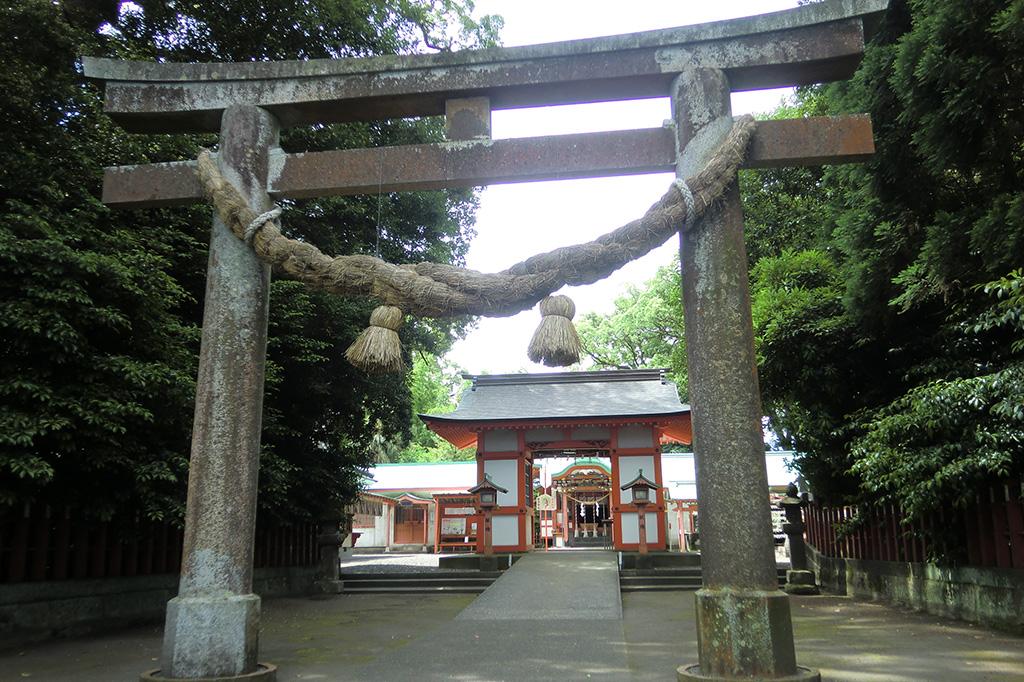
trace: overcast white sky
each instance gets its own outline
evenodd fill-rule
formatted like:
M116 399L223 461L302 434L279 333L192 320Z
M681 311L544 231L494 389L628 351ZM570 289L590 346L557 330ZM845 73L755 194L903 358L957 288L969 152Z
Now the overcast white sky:
M671 174L649 175L491 186L482 191L476 226L477 233L467 256L467 267L486 272L498 271L535 253L590 240L640 216L670 186ZM793 8L797 0L630 0L476 0L478 15L493 13L504 16L503 45L513 46L633 32L713 21ZM659 126L671 116L667 99L646 100L493 112L494 138L508 138ZM541 317L535 309L509 318L481 318L476 329L456 344L447 358L469 373L495 373L557 371L529 362L525 351ZM629 283L642 284L653 276L658 267L670 263L679 245L674 238L660 248L626 266L607 279L586 287L566 287L562 292L572 297L577 307L577 320L588 311L607 313ZM773 110L789 89L733 94L733 114Z

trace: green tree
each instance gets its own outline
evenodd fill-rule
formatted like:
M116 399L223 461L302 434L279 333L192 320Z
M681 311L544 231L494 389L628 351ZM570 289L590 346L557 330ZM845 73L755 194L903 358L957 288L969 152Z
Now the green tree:
M212 3L53 3L19 0L0 8L2 111L0 190L0 302L5 343L0 382L0 503L28 501L68 504L99 514L141 511L152 519L181 515L209 226L209 208L112 212L97 201L102 166L194 157L199 146L216 142L211 136L128 136L101 112L101 95L75 68L78 54L181 61L208 61L359 56L417 51L445 41L445 46L492 44L499 19L471 20L472 3L447 0L389 2L353 0L290 1L268 5L247 0ZM370 461L369 447L377 433L410 435L410 392L402 377L368 379L342 363L343 351L367 322L372 302L331 298L284 281L273 282L260 508L278 516L309 517L351 495L359 484L354 470ZM374 252L394 261L431 260L460 263L469 240L476 199L469 190L291 202L283 221L285 230L332 253ZM290 129L281 144L292 151L440 140L441 122L424 119ZM442 352L466 321L415 322L402 331L406 347Z
M425 353L416 353L410 376L410 387L412 398L412 436L407 445L398 452L396 461L448 461L474 459L475 453L473 447L459 450L430 430L417 415L424 414L443 414L453 411L456 407L461 393L465 388L468 382L462 378L462 371L451 363L436 356Z
M864 490L873 499L902 505L911 518L921 518L946 505L965 506L971 502L982 485L1021 472L1024 447L1024 277L1019 269L980 288L996 299L995 305L982 312L976 324L964 332L970 336L1009 331L1015 336L1004 362L993 362L986 371L928 382L914 388L876 413L853 449L853 471L860 476Z
M933 2L893 1L856 77L849 82L803 91L800 97L824 113L871 112L878 151L869 164L826 169L810 190L825 200L824 206L798 206L788 192L766 194L764 206L748 205L766 225L791 208L819 222L800 248L816 253L784 253L756 261L753 299L762 303L757 325L765 398L775 426L805 452L798 464L818 492L836 499L900 501L916 515L967 501L982 478L1021 471L1024 465L1013 401L1019 401L1019 345L1010 324L984 324L1009 313L984 292L1009 290L1024 253L1024 154L1020 91L1024 84L1024 59L1020 39L1024 26L1024 2L1004 0ZM815 273L826 275L825 286L804 280Z
M615 299L613 312L606 315L591 313L584 315L577 326L584 354L596 368L651 368L662 367L670 369L670 378L675 381L684 400L687 393L686 354L683 327L679 265L677 258L672 265L659 268L654 278L639 287L628 286L625 294Z
M199 244L183 213L172 219L161 212L131 217L112 214L97 201L98 178L113 145L136 157L138 151L99 111L98 93L83 84L74 67L79 50L99 51L104 40L76 23L58 4L25 1L0 7L0 62L0 114L6 123L0 129L0 331L5 341L0 362L0 503L6 506L33 499L85 507L104 517L127 504L156 519L180 510L180 482L186 468L189 413L195 364L196 327L178 312L195 304L193 292L175 274L188 272Z
M822 496L851 484L845 474L850 464L843 447L849 415L864 400L850 390L860 384L859 374L864 370L849 352L850 341L855 333L843 308L843 282L839 266L827 252L814 249L796 251L784 249L780 254L759 259L751 272L752 309L758 365L758 375L765 413L782 446L803 453L814 453L814 457L805 455L801 465L804 476L814 481L816 495Z

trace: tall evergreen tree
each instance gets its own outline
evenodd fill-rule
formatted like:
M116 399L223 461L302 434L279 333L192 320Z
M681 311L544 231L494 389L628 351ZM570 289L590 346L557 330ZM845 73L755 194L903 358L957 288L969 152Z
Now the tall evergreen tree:
M755 299L779 300L780 306L764 305L758 331L765 393L776 423L805 454L800 465L817 491L833 498L897 501L917 514L968 500L977 482L1024 468L1024 443L1019 412L1005 407L1019 397L1019 326L991 321L1000 302L990 292L1010 291L1024 256L1024 119L1021 115L1024 67L1020 36L1024 28L1024 2L1009 0L893 1L855 79L801 94L830 113L871 112L878 151L869 164L825 170L819 186L829 203L818 238L801 247L817 249L815 258L789 252L755 266Z
M5 346L0 359L0 503L70 504L91 513L141 512L150 518L179 517L183 499L210 216L209 208L122 212L109 210L98 202L100 171L106 165L189 158L216 140L210 136L127 136L102 113L100 92L80 76L78 54L179 61L217 61L360 56L492 43L498 19L472 20L472 3L458 0L297 0L270 4L241 0L213 3L144 2L139 3L14 1L0 10L1 111L7 124L0 132L0 304ZM343 363L343 350L366 324L372 302L332 298L285 281L273 282L261 477L261 509L280 517L310 517L350 496L358 486L357 467L369 463L368 447L377 433L407 435L410 428L410 393L402 377L369 380ZM451 191L289 203L283 222L285 230L332 253L374 252L396 262L425 259L460 263L470 237L476 198L471 191ZM291 129L282 136L282 146L291 151L439 140L440 122L425 119ZM442 352L464 322L416 323L403 332L407 345Z

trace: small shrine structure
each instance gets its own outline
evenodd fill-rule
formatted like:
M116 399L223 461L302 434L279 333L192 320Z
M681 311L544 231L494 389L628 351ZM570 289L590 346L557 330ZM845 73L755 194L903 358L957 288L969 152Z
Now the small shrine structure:
M613 537L612 494L612 473L610 465L600 458L585 457L576 460L551 476L551 487L554 494L554 505L557 512L552 524L552 535L561 538L563 544L570 546L607 546Z
M610 476L605 493L594 487L603 487L597 477L588 477L589 491L601 495L614 549L636 551L639 547L639 516L629 490L620 490L620 483L634 479L641 471L654 472L659 489L646 508L647 546L653 550L666 549L665 504L661 463L662 443L691 443L690 407L680 402L676 386L666 379L664 369L496 375L464 375L473 382L454 413L420 415L430 429L459 448L476 445L478 480L486 476L509 491L499 494L493 522L494 551L514 552L530 550L534 545L534 462L544 458L570 456L608 459ZM555 485L559 500L556 522L568 540L570 524L575 538L582 532L597 537L601 520L589 519L587 528L568 512L577 513L581 498L573 499L568 487ZM578 464L559 474L561 481L571 481L572 473L583 474L587 464Z

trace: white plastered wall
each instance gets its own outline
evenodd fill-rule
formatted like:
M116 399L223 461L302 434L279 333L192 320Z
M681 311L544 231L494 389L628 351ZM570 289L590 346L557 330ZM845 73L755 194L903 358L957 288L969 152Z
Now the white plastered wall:
M499 493L497 500L498 506L517 506L519 502L518 491L519 459L507 459L503 460L484 460L484 471L497 486L507 489L508 493Z
M656 474L654 466L654 455L646 456L620 456L618 459L620 486L625 484L631 481L637 477L642 469L645 477L652 481L656 481ZM632 490L619 490L621 503L631 503L633 499L632 496Z
M519 544L519 515L496 515L492 517L492 546L507 546Z
M483 450L486 452L514 452L518 450L518 435L516 431L504 429L483 432Z
M653 428L648 426L625 426L618 429L618 442L617 444L619 448L650 448L654 446L654 437Z
M623 512L618 515L617 520L621 523L622 541L625 544L635 544L639 542L639 514L634 512ZM653 512L645 512L645 533L648 544L655 544L659 542L658 533L657 513Z
M388 505L382 505L382 513L374 517L372 526L353 527L353 530L361 534L354 546L359 548L372 547L385 547L389 546L391 537L390 530L390 517L392 508Z

